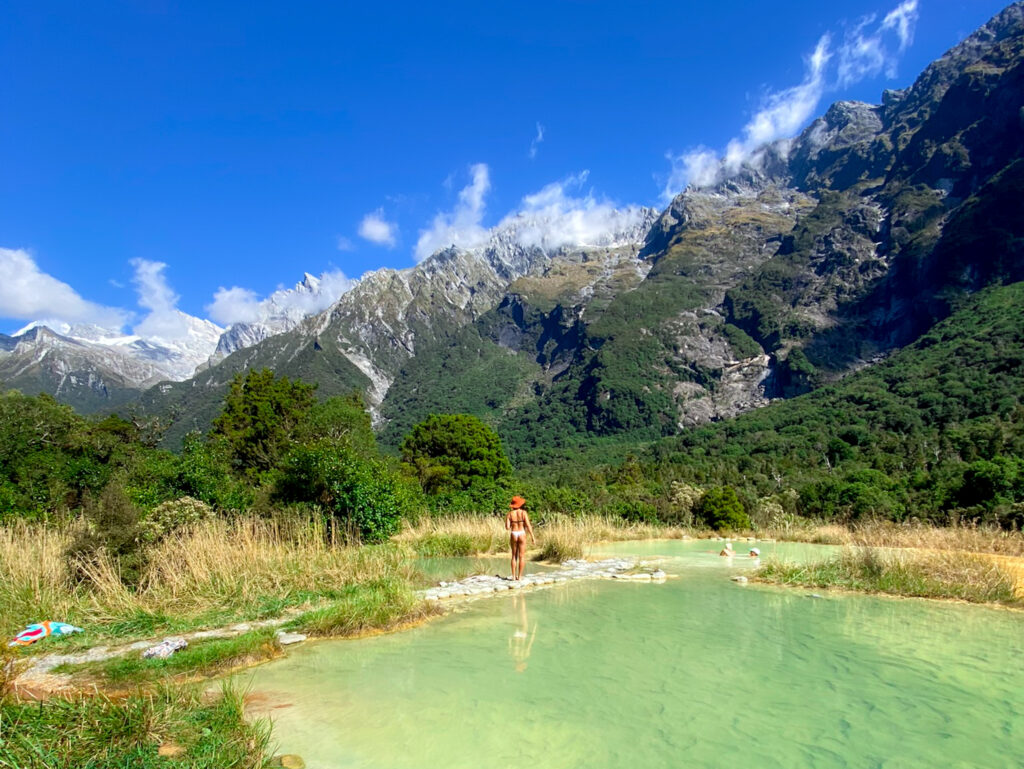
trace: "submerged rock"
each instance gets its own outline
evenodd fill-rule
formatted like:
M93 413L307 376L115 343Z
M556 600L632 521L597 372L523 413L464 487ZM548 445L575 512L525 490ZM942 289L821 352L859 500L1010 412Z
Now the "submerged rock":
M299 643L307 640L307 636L300 633L294 633L283 631L278 631L276 635L277 641L283 646Z

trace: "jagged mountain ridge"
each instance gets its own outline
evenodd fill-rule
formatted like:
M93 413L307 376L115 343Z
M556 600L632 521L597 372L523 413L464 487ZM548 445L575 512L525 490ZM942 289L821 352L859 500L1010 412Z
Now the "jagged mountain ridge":
M396 378L421 347L441 343L497 305L516 280L527 277L540 278L555 265L577 260L591 264L617 263L624 257L634 264L645 234L658 213L652 209L631 209L612 217L617 228L603 232L593 245L534 243L537 220L514 219L495 229L486 243L470 250L453 246L440 250L416 266L402 270L382 269L366 274L328 310L300 322L295 328L228 355L224 360L183 383L165 383L145 393L138 403L143 412L181 414L168 434L172 443L191 428L205 429L216 412L227 384L236 372L252 368L270 367L282 373L318 383L321 396L361 390L376 410ZM520 242L522 226L532 227L528 246ZM600 269L592 282L601 283Z
M744 167L709 188L687 189L659 215L637 219L634 239L551 250L507 235L475 250L444 249L411 270L373 272L325 312L227 358L188 381L147 391L140 404L146 412L183 414L169 435L208 425L234 372L262 365L315 382L324 396L361 388L376 411L387 442L395 443L405 428L432 411L470 411L494 423L514 450L531 456L596 435L623 435L634 441L669 434L800 393L873 361L912 340L951 311L963 294L991 283L1020 279L1021 263L1021 74L1024 4L1017 2L924 71L909 89L884 93L880 106L839 101L797 137L764 148Z
M689 189L674 199L651 229L641 254L652 265L642 283L616 297L601 315L574 328L572 349L563 350L560 372L548 381L536 376L535 398L511 393L500 403L459 404L495 423L510 446L538 461L547 450L597 435L632 434L634 440L665 435L793 395L872 362L911 341L950 313L964 294L994 282L1011 282L1023 278L1021 202L1024 5L1015 3L928 68L906 92L885 92L881 106L839 101L797 137L761 149L747 165L709 188ZM421 381L393 387L382 413L406 427L471 384L463 379L443 393ZM552 320L527 296L518 298L516 318L508 318L523 339ZM482 327L474 342L478 359L491 359L500 341ZM460 375L443 367L430 372L432 377ZM401 437L396 430L384 433L392 444ZM568 307L558 307L561 318L574 316Z
M257 305L252 318L232 323L218 339L216 348L206 364L213 365L235 351L252 346L267 338L293 329L306 318L319 313L333 304L339 296L357 283L338 275L323 274L318 278L307 272L303 274L303 279L291 289L279 289Z
M5 386L30 392L46 392L85 411L100 410L135 398L141 390L165 379L186 379L209 355L224 330L210 322L178 312L167 321L180 331L173 340L156 337L143 338L90 324L31 323L11 336L0 335L0 380Z

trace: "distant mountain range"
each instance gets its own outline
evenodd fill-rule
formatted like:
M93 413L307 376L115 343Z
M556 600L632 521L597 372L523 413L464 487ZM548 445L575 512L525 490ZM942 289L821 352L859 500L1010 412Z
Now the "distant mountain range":
M636 208L611 213L600 231L565 232L528 217L507 219L476 249L442 248L414 268L369 272L328 308L282 300L249 321L226 329L196 325L195 345L182 350L150 340L108 339L100 332L32 329L0 340L0 381L28 392L47 391L85 410L131 408L170 419L169 443L209 424L234 373L259 366L318 383L321 396L360 390L367 396L384 442L394 445L414 423L434 411L475 413L494 425L518 456L538 458L545 450L609 435L636 442L671 434L803 393L883 358L921 336L980 287L1024 280L1024 3L1015 3L927 68L906 91L886 91L879 106L847 101L834 104L798 137L764 147L739 169L722 167L714 185L684 190L663 212ZM317 280L308 275L294 290L316 296Z

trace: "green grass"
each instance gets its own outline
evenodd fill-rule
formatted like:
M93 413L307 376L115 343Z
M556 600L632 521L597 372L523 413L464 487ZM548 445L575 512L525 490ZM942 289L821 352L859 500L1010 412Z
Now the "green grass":
M281 650L275 636L276 630L272 628L263 628L231 638L194 641L186 648L165 659L143 659L139 653L98 662L60 665L54 671L59 673L84 674L98 678L101 683L114 686L155 682L169 676L178 676L182 675L208 677L241 665L278 656Z
M563 537L554 537L544 540L539 553L532 560L539 561L547 561L555 563L561 563L567 560L584 558L584 548L582 540Z
M212 702L195 687L175 687L115 700L104 696L81 696L70 699L54 698L41 702L16 702L10 699L0 703L0 769L103 769L117 767L136 769L179 766L195 769L217 768L254 769L264 764L270 728L264 722L247 723L243 717L242 694L227 686L220 697ZM158 755L159 746L179 746L184 752L177 760Z
M826 560L808 564L799 564L769 560L754 573L757 579L778 584L826 588L835 587L849 590L915 597L957 599L977 603L995 603L1018 606L1024 603L1015 594L1015 579L987 556L960 552L924 552L886 551L873 548L845 549L841 554Z
M481 552L489 552L494 544L489 540L484 542L468 533L459 533L437 532L428 534L413 542L413 546L418 555L428 557L461 557L474 555Z
M327 606L309 611L286 624L286 629L319 636L350 636L374 630L386 630L426 616L433 610L419 600L405 581L392 578L383 578L365 583L352 585L344 589L341 597Z

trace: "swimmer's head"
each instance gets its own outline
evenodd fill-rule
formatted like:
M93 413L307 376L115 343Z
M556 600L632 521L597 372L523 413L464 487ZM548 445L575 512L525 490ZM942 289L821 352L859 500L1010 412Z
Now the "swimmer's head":
M750 556L753 557L759 557L760 555L760 550L757 548L752 548L750 551Z

